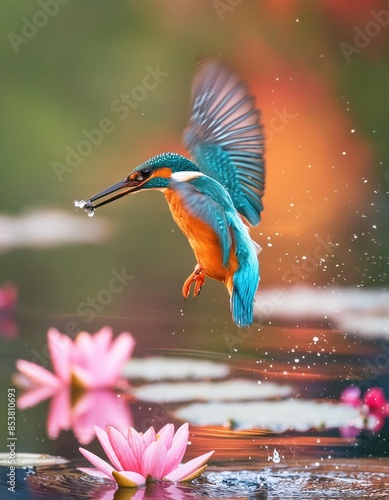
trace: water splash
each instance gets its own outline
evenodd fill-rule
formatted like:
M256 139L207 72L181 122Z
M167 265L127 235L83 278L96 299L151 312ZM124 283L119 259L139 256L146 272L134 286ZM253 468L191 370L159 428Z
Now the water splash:
M333 460L317 465L306 460L294 461L293 466L285 460L282 465L271 465L253 470L238 470L210 471L191 483L183 484L153 483L138 490L139 494L150 500L180 498L202 500L213 498L230 500L240 498L275 500L281 498L305 500L312 499L363 499L368 498L387 499L386 473L388 460L353 459L352 461ZM17 484L19 493L22 498L30 498L26 495L45 493L49 499L58 500L69 498L80 500L90 498L116 498L117 488L114 482L89 477L76 469L82 462L76 461L71 465L56 465L17 469ZM0 496L5 493L8 467L0 467ZM131 498L130 491L126 495L120 498Z
M93 205L89 200L85 201L86 200L82 200L78 201L76 200L74 201L74 205L77 209L78 208L84 209L87 214L89 217L93 217L95 209Z
M277 464L281 462L281 458L279 453L275 447L272 457L268 457L269 462L270 460Z

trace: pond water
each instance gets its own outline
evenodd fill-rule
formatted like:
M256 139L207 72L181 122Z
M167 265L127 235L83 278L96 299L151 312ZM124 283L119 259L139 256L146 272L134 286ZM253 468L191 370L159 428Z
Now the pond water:
M201 478L186 484L177 484L150 483L147 487L140 489L117 489L111 484L100 482L79 473L71 466L40 466L33 470L18 471L17 484L17 493L9 498L32 498L36 499L55 498L61 499L82 498L126 500L147 498L152 499L205 499L209 498L238 499L272 499L289 498L304 499L315 498L319 499L388 498L387 467L379 460L363 460L357 459L353 461L333 460L329 463L321 464L306 460L291 461L284 464L246 469L218 467L211 467ZM2 471L2 482L5 479Z
M381 387L389 395L388 313L385 290L375 289L350 301L347 289L332 289L316 298L314 288L295 288L278 292L284 302L273 308L257 309L257 323L247 330L238 330L230 321L227 297L223 287L208 281L199 299L183 301L180 297L180 283L188 264L187 255L178 254L173 276L169 272L170 263L162 267L147 265L149 253L139 250L137 262L125 260L128 244L135 253L139 243L117 234L111 241L83 246L50 246L40 250L19 249L4 254L3 258L19 294L16 305L2 311L2 369L1 382L5 408L7 389L15 388L17 399L15 445L18 458L15 494L8 491L7 440L3 431L0 479L0 498L64 499L73 498L123 499L132 498L257 498L389 498L389 427L387 417L378 423L366 409L340 404L341 391L352 384L360 386L363 395L371 387ZM117 489L113 483L89 477L77 469L88 465L77 449L80 445L101 456L105 456L94 434L93 424L135 428L144 432L150 425L159 428L171 421L177 426L186 421L190 423L190 440L184 462L210 450L216 450L207 469L199 479L183 485L152 483L138 490ZM65 390L30 396L17 387L15 377L17 359L27 359L51 370L46 343L47 328L54 327L73 336L80 329L94 332L106 325L111 326L115 334L130 330L136 340L135 352L123 371L123 382L117 391L72 392ZM276 292L263 287L257 298L258 308ZM109 291L109 282L122 276L123 285ZM355 328L344 326L345 318L353 318ZM88 305L88 298L95 298L94 306ZM26 268L19 265L21 261L30 263Z
M64 0L37 0L33 2L2 2L0 25L2 30L0 94L3 98L0 143L0 498L43 500L156 498L305 499L389 498L389 143L388 139L389 9L388 1L251 1L231 0L160 2L121 0L114 2L71 2ZM198 58L203 54L226 63L244 81L235 97L247 86L262 117L265 142L266 183L262 221L249 233L262 248L259 255L261 279L255 306L256 323L243 331L232 324L227 291L223 285L207 279L198 299L182 299L182 285L196 264L189 243L174 223L163 195L152 190L107 204L90 217L72 202L86 199L126 177L138 165L164 150L189 155L180 139L189 121L191 88ZM115 484L88 476L78 469L89 466L78 447L105 457L93 425L145 431L150 425L158 429L170 422L177 427L188 421L190 434L184 462L215 449L203 476L186 485L153 483L137 490L117 489ZM96 332L108 325L115 336L130 331L137 343L116 390L27 389L16 375L16 360L24 359L52 371L46 333L52 327L74 339L78 331ZM361 390L361 400L346 405L342 400L352 384ZM232 141L231 121L220 139ZM15 480L15 492L8 490L10 479ZM236 102L232 118L241 106Z

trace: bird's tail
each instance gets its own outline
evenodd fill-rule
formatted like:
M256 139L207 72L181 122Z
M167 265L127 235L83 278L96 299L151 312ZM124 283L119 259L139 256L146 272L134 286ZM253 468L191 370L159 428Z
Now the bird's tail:
M247 246L247 241L243 242L237 241L237 255L239 264L239 268L228 280L226 284L228 290L230 294L230 304L233 320L237 326L244 328L249 327L253 322L254 297L259 283L259 269L256 249L253 243L247 233L247 237L251 240ZM234 236L240 238L239 234Z
M230 293L230 306L234 323L239 327L246 328L250 326L253 322L253 312L255 291L250 290L250 276L244 277L244 273L237 271L234 276L230 278L231 285L227 287Z

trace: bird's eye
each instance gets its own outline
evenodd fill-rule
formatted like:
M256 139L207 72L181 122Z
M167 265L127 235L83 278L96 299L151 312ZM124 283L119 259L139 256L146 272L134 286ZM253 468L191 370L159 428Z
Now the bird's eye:
M142 175L143 179L145 179L149 177L151 173L151 169L147 168L145 168L141 170L140 173Z
M137 172L136 176L136 180L139 181L143 181L147 179L150 175L151 173L151 169L147 168L144 168Z

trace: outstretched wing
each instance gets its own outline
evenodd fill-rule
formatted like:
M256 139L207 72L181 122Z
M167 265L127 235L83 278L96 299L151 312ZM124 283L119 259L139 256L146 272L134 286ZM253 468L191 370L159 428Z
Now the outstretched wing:
M192 86L192 112L189 124L184 133L183 141L202 172L215 179L227 189L238 212L242 215L254 226L260 222L260 213L263 208L261 199L263 195L265 179L264 158L264 142L259 114L254 105L254 99L248 92L246 84L234 73L215 60L204 59L199 62L199 67Z

